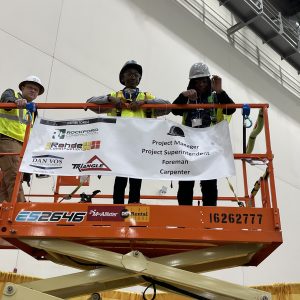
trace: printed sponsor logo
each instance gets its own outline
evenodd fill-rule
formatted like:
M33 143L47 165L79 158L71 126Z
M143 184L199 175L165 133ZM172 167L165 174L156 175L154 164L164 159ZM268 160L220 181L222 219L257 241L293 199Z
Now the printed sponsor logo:
M121 215L121 212L124 208L124 206L89 206L88 209L87 217L87 221L123 221L123 219Z
M133 220L136 222L149 222L150 218L150 208L149 206L139 205L135 206L129 205L131 206L125 206L125 208L122 212L123 218L124 218L126 222L132 222Z
M74 170L75 169L79 171L79 172L94 171L111 171L111 169L96 155L95 154L92 158L85 163L80 163L72 164Z
M50 169L58 169L62 168L63 159L65 158L51 155L40 155L38 156L32 156L32 164L31 162L30 166L40 169L45 169L43 170Z
M135 206L129 205L131 206L89 206L88 208L87 221L123 221L132 223L141 222L149 222L150 218L150 207L146 206Z
M82 212L84 211L79 212L57 211L20 211L16 217L15 221L18 222L57 222L64 221L70 223L78 223L82 222L87 214L87 212Z
M98 128L91 128L93 129L77 130L58 129L55 129L52 135L52 139L63 139L67 137L71 137L86 136L98 134Z
M71 151L84 151L98 149L100 148L100 141L88 141L90 142L74 143L68 143L52 142L48 142L45 147L45 150L57 150L64 151L62 150Z
M170 128L168 133L166 134L173 136L178 136L185 137L184 131L179 127L177 126L171 126L171 128Z
M124 219L128 218L131 214L130 211L128 211L125 207L121 212L121 217Z

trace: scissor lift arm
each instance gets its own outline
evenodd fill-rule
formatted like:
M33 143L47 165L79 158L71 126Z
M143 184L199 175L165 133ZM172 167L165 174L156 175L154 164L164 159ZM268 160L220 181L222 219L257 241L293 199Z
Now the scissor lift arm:
M43 250L47 252L56 253L96 264L102 264L107 266L96 269L73 274L16 285L7 282L2 300L41 299L39 300L62 299L80 294L97 292L145 283L145 278L150 278L157 282L166 283L166 286L172 286L183 293L192 294L199 299L251 299L264 300L270 299L270 294L265 292L205 276L190 271L196 264L201 270L201 265L206 265L208 269L216 269L215 265L231 258L231 266L234 266L242 260L246 262L250 260L252 255L263 245L257 244L247 244L233 245L197 250L171 255L148 259L139 251L133 251L125 255L67 241L53 239L49 240L21 239L21 242L25 243L32 247Z

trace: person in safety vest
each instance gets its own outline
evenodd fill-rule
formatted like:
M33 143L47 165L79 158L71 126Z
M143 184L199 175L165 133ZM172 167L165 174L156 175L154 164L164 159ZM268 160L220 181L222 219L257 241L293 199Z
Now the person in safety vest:
M146 110L141 109L141 105L146 104L170 104L170 102L165 100L159 99L148 92L143 92L137 88L142 77L143 71L142 66L133 60L131 60L126 62L119 72L119 82L126 87L125 88L116 92L112 92L106 96L92 97L86 101L90 103L101 104L105 104L109 103L113 104L113 108L105 109L93 109L94 112L99 113L108 113L108 115L113 116L141 118L151 118L168 114L169 110L165 109L155 110L154 109ZM115 180L113 194L113 204L124 204L124 195L128 180L128 178L122 177L116 177ZM142 180L137 178L129 178L129 198L128 203L140 203L140 193Z
M189 74L189 84L186 91L182 92L172 104L198 104L202 103L211 104L234 104L233 101L222 88L222 81L220 77L215 75L211 76L207 65L203 63L196 63L192 65ZM231 115L235 112L235 109L195 109L191 110L177 109L173 109L172 112L175 115L182 115L182 124L190 127L199 128L203 128L211 126L225 119L229 120ZM216 178L209 180L203 180L200 182L201 186L203 206L216 206L218 194ZM179 181L179 186L177 194L179 205L192 205L193 201L193 195L194 181Z
M5 90L1 96L0 103L14 103L17 105L17 109L0 109L0 153L20 153L24 139L27 121L26 116L26 104L35 100L37 96L43 94L44 88L40 79L36 76L29 76L19 84L20 93L10 89ZM3 176L2 181L0 184L0 203L4 201L10 202L19 166L19 157L15 155L0 155L0 168ZM18 195L18 202L24 202L25 199L22 187L21 185Z

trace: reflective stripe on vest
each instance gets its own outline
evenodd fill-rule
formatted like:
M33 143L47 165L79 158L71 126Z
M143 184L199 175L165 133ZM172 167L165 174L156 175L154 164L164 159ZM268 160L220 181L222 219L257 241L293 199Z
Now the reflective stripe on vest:
M123 117L129 117L146 118L147 114L147 112L142 109L136 110L138 111L133 111L128 109L124 109L120 110L120 114L117 113L119 112L115 109L113 109L111 113L107 114L113 116L117 116L119 115ZM143 92L139 92L139 94L137 96L135 101L138 101L151 100L155 98L152 94ZM122 89L121 91L115 92L110 93L110 96L115 97L121 99L122 102L131 101L130 99L125 99L123 94ZM153 116L153 110L151 113L151 116Z
M25 114L26 110L24 109L12 109L8 111L4 109L0 109L0 133L7 136L22 142L24 141L24 137L26 129L26 120L22 119ZM20 98L19 94L15 92L15 96L17 99Z

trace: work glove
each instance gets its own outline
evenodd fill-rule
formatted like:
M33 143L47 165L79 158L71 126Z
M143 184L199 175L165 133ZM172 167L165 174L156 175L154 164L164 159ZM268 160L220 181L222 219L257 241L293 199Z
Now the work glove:
M23 177L22 182L26 182L28 187L30 187L31 175L30 173L23 173Z

